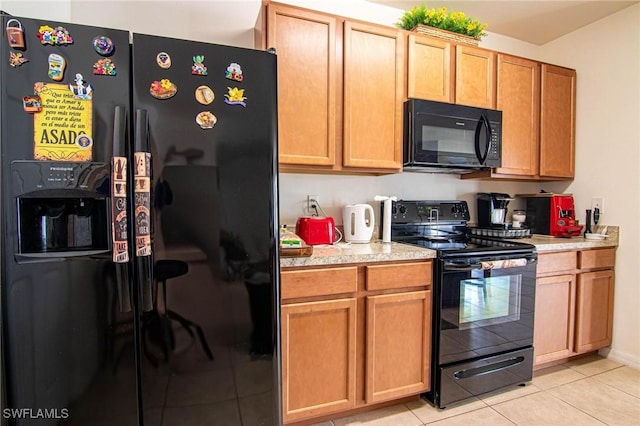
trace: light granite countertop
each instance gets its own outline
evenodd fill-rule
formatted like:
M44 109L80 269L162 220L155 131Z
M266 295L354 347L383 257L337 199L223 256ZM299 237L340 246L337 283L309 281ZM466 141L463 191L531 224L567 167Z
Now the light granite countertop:
M308 257L281 257L280 266L284 268L289 267L322 266L344 264L431 259L436 257L437 253L433 250L396 242L386 243L376 241L368 244L361 244L339 243L332 245L314 246L313 254ZM529 238L522 238L513 241L534 244L538 252L546 252L611 247L618 246L619 227L609 226L607 233L608 237L603 240L589 240L582 237L562 238L536 234Z
M399 261L429 259L436 257L436 251L415 246L393 242L389 243L384 243L380 241L365 244L338 243L333 245L314 246L313 254L308 257L281 257L280 262L281 267L289 267L312 266L391 261Z

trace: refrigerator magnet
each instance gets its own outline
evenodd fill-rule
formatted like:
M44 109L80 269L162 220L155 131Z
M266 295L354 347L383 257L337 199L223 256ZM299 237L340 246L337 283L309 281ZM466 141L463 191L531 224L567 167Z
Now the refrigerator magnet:
M163 69L169 69L171 66L171 59L168 53L164 52L159 52L156 57L156 62L159 67Z
M9 45L12 48L21 50L25 48L24 33L21 22L16 19L9 19L6 24L6 32Z
M29 95L23 97L23 108L25 112L30 113L36 113L42 111L42 102L40 96L36 95Z
M112 53L114 49L114 45L112 41L109 37L103 36L97 36L93 39L92 44L94 49L99 55L104 56L108 56Z
M149 90L151 95L155 98L160 99L167 99L173 97L177 92L177 86L168 79L161 79L160 81L156 81L152 82Z
M225 78L241 82L243 81L243 75L241 67L238 63L231 63L227 68L225 74Z
M81 134L77 136L75 140L75 144L81 149L89 149L93 145L93 141L91 137L85 134Z
M225 97L225 103L232 105L240 105L246 108L246 103L244 102L247 98L244 95L244 89L239 89L236 87L228 87L228 93L224 95Z
M199 75L206 76L207 74L207 69L204 65L204 61L205 57L204 55L197 55L192 58L194 63L192 66L192 74L195 75Z
M53 28L47 25L44 25L39 28L38 36L42 45L65 45L73 43L73 39L66 28L60 26Z
M73 94L74 99L88 100L92 99L93 91L93 87L89 84L85 84L82 74L77 73L74 80L75 84L69 84L69 88Z
M94 63L93 68L93 74L98 75L115 76L117 72L116 67L112 60L107 58L103 58Z
M10 66L15 68L20 66L26 62L28 62L28 59L23 57L23 54L21 53L10 52Z
M211 104L215 98L213 90L209 87L205 85L200 85L202 86L197 87L195 91L195 98L200 104L207 105Z
M210 111L204 111L197 114L195 121L202 129L209 129L213 128L217 121L217 119Z
M55 81L60 81L63 79L64 73L66 66L66 60L62 56L58 54L53 53L48 56L48 77Z

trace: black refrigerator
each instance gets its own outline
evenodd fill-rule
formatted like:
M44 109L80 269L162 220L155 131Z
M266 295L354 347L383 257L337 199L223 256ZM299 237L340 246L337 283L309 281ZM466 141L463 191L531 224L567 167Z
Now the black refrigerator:
M280 423L279 309L276 55L268 52L130 33L125 31L10 16L2 13L0 100L1 199L2 421L20 425L276 425Z

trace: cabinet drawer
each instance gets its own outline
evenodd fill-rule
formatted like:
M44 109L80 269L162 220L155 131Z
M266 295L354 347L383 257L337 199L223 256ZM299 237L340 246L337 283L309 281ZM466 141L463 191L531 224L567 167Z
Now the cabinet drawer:
M370 265L366 266L366 286L367 290L376 290L400 288L431 285L432 281L432 261L427 262L408 263L388 265Z
M543 253L538 255L538 260L537 273L538 275L556 272L567 271L571 271L576 269L577 261L577 253L574 251L567 251L569 252Z
M606 249L601 249L580 251L578 255L578 269L584 269L612 267L615 265L615 248L608 248Z
M357 267L348 267L321 269L314 269L290 271L281 271L281 298L286 299L315 296L330 295L348 293L357 291Z

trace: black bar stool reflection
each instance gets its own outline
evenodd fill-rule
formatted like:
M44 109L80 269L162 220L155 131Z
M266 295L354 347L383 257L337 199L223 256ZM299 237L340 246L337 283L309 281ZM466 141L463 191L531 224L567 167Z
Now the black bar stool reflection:
M177 321L188 333L192 338L196 338L196 334L201 345L208 358L212 360L214 358L206 340L204 333L200 325L199 325L168 308L167 299L167 280L187 274L189 268L187 263L183 261L166 259L156 261L154 265L154 279L161 288L165 311L164 313L160 313L157 309L157 299L158 289L156 292L156 299L154 302L154 309L144 318L144 334L143 338L146 342L146 335L148 332L150 341L159 346L163 353L165 360L168 360L171 352L175 349L175 338L171 324L171 320ZM145 343L144 348L146 357L157 367L158 363L150 352Z

